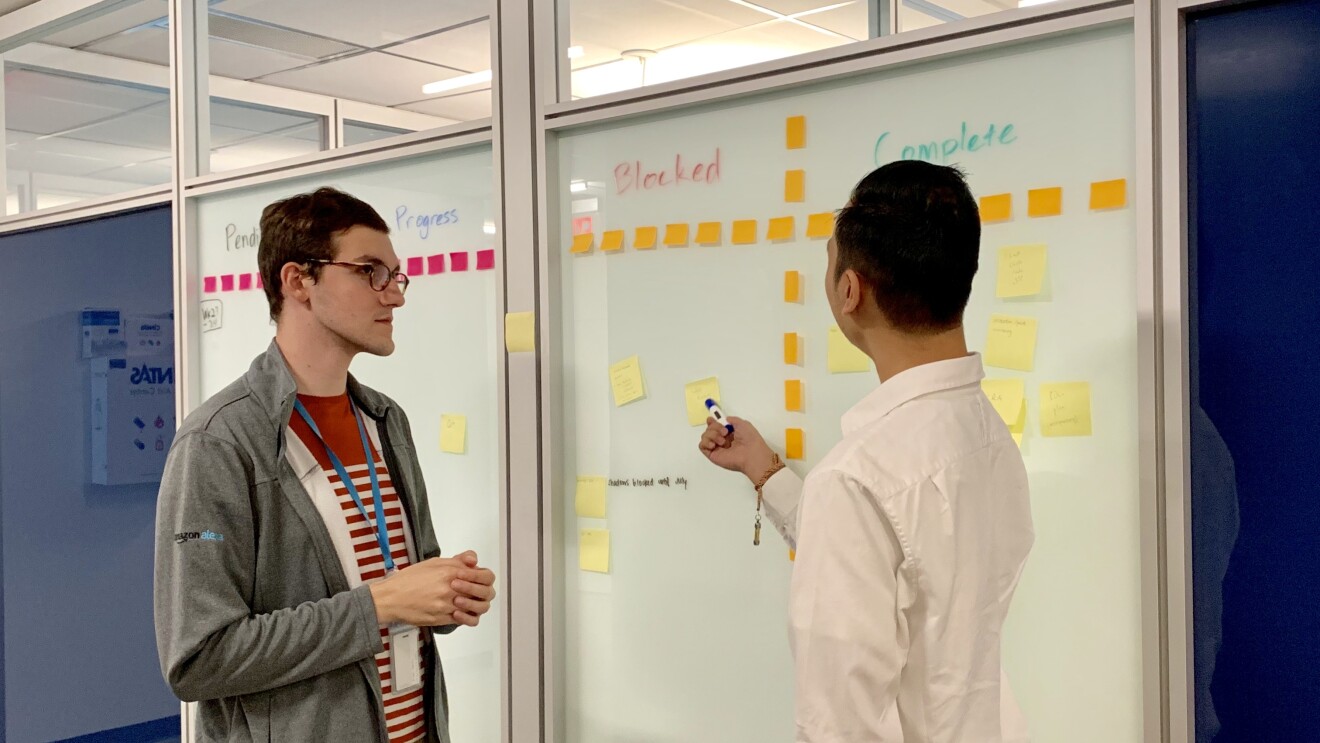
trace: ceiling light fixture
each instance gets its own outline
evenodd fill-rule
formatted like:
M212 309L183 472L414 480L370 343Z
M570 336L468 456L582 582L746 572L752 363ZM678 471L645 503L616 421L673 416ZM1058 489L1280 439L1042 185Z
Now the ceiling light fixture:
M492 80L494 72L490 69L426 84L422 88L423 94L430 95L466 87L488 83Z
M581 46L570 46L567 50L567 57L570 59L577 59L583 57L585 54L585 49Z
M1040 5L1056 1L1054 0L1018 0L1018 7L1020 8Z

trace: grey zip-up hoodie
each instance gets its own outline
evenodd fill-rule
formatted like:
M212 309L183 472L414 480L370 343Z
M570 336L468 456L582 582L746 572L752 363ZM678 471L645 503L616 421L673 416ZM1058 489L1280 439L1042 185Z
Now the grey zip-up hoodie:
M185 701L198 701L198 741L329 741L389 743L374 655L384 649L368 585L351 590L323 519L285 456L285 432L296 396L296 383L274 341L243 376L189 415L177 434L166 463L157 509L154 599L156 634L163 674L175 694ZM391 399L359 384L350 375L347 388L357 406L377 423L385 461L408 516L420 560L440 556L409 424L402 410ZM441 665L429 632L424 632L427 681L428 742L449 743L447 698Z

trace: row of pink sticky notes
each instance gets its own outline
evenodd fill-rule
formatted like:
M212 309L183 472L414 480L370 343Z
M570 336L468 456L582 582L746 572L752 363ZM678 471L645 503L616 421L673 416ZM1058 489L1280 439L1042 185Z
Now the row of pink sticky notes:
M406 259L403 272L412 277L447 273L447 263L449 272L465 272L469 270L470 262L470 252L453 252L447 254L443 253L426 256L416 256ZM204 293L228 292L236 290L245 291L255 289L263 289L263 283L260 275L256 273L243 273L203 277ZM481 271L495 269L495 249L476 251L476 270Z

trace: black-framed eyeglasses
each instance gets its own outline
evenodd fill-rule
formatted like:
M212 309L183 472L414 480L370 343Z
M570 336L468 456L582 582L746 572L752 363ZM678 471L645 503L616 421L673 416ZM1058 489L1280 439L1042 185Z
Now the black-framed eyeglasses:
M321 260L309 260L308 263L327 265L341 266L355 269L359 273L366 277L372 289L379 292L383 291L390 285L391 281L395 283L401 294L405 294L411 279L401 271L390 269L382 263L366 262L352 262Z

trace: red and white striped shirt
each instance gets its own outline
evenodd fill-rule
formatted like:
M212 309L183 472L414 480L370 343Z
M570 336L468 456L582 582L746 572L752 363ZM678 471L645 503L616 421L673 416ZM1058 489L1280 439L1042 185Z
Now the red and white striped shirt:
M330 398L299 395L300 400L353 481L367 516L362 514L327 456L325 447L298 414L291 417L290 427L303 447L289 446L290 459L298 471L299 460L308 465L307 454L315 458L316 466L303 478L326 523L352 587L385 577L385 561L377 537L373 494L366 457L348 394ZM426 738L425 685L411 692L397 693L392 690L390 669L391 639L388 628L380 628L384 650L375 656L390 743L413 743ZM363 416L363 423L367 427L386 520L391 556L399 570L413 563L415 553L408 530L407 518L379 449L374 423L369 417ZM422 678L426 679L425 656L421 654ZM422 653L420 643L415 651Z

